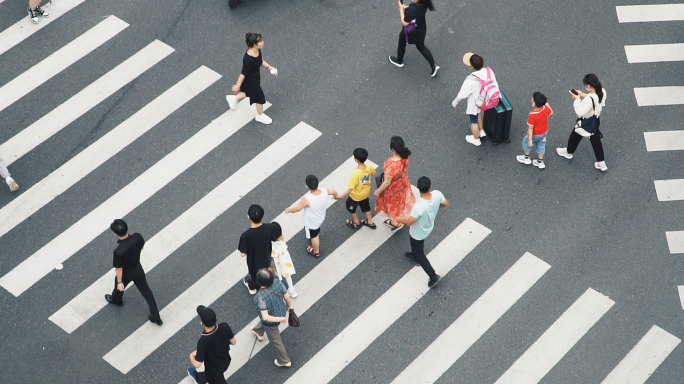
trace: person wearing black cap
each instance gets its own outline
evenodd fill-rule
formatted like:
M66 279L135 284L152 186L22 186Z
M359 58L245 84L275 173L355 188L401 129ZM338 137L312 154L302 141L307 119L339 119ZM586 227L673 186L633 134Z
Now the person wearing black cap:
M223 374L228 368L231 361L230 352L230 345L236 345L236 340L232 331L228 324L224 322L216 325L216 315L213 310L201 305L197 307L197 312L204 327L204 331L197 344L197 349L189 355L192 366L188 367L187 371L189 376L194 380L195 384L203 384L207 383L212 384L227 384ZM196 372L203 362L205 366L205 372Z
M116 219L109 227L119 239L117 242L118 246L114 251L113 258L113 265L116 273L114 290L111 295L105 293L105 298L108 303L122 307L123 303L122 299L125 288L130 282L134 282L136 286L148 304L150 313L148 320L160 326L163 324L159 312L157 305L151 290L147 283L145 273L140 262L140 254L145 242L143 238L140 234L136 233L129 235L127 225L125 221L121 219Z

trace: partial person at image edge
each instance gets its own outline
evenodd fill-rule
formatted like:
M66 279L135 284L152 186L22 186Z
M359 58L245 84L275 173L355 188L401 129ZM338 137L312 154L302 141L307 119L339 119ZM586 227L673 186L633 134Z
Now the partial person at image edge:
M231 362L230 351L230 346L236 344L236 339L230 326L224 322L216 325L216 314L212 309L199 305L196 310L204 329L197 343L197 349L190 354L189 358L192 365L187 370L189 377L193 380L195 384L227 384L223 374L228 368ZM203 363L205 367L204 372L198 372L197 370Z
M400 32L397 51L397 56L389 56L389 62L400 68L404 66L404 57L407 45L413 44L428 62L431 68L431 77L435 77L441 67L437 66L430 50L426 47L424 42L427 34L426 17L427 10L434 11L435 9L432 0L415 0L409 5L404 5L402 1L398 2L401 22L403 26L402 31Z

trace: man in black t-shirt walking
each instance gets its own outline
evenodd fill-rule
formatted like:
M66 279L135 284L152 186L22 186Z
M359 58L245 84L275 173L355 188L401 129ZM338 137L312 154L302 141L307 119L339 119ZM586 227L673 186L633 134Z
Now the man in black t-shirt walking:
M140 254L145 242L143 238L140 234L136 233L129 235L126 222L121 219L116 219L109 227L119 239L117 242L118 245L113 254L113 266L116 272L115 285L111 295L105 293L105 299L110 303L122 307L123 303L122 299L125 287L131 282L134 282L136 286L148 304L150 313L148 317L149 321L161 326L163 323L160 317L158 308L153 295L147 283L145 273L140 263Z
M229 353L230 349L230 345L236 345L236 340L232 331L228 324L224 322L216 325L216 315L214 311L201 305L197 307L197 311L204 329L202 336L198 341L196 350L192 352L189 356L192 366L188 367L187 371L189 376L194 380L195 384L227 384L223 374L229 367L231 360ZM198 372L196 369L200 367L203 362L205 366L205 372Z
M241 235L239 243L238 249L242 257L247 257L247 262L249 274L243 278L243 283L247 288L250 294L255 295L260 286L256 282L256 272L263 268L268 268L271 264L272 241L277 241L278 237L274 227L269 223L262 223L264 212L263 208L258 205L251 205L248 210L248 216L251 222L251 227Z

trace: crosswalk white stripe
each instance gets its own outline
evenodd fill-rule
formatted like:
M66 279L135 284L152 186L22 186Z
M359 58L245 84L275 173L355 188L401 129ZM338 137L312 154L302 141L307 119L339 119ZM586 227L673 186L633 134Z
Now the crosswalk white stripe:
M644 132L644 135L647 151L661 151L684 150L684 129L679 131L666 131L648 132Z
M644 384L652 374L677 346L681 340L662 329L654 325L647 333L604 380L600 384Z
M236 110L230 110L205 127L103 203L51 241L0 279L0 285L17 297L49 273L57 264L62 263L104 231L113 218L123 217L145 201L200 159L256 117L255 109L248 106L249 100L244 98ZM271 105L267 103L263 108L267 108Z
M288 161L292 157L280 157L271 153L263 153L256 157L227 179L178 217L153 237L146 242L145 251L142 255L141 262L144 270L148 272L164 260L183 244L188 241L249 192ZM49 318L49 319L70 334L108 304L102 298L103 292L111 289L113 273L111 269ZM272 147L285 146L289 137L297 137L304 141L308 140L319 132L301 122L296 128L291 131ZM271 162L264 167L264 159L270 156Z
M633 88L638 106L652 106L675 105L684 104L684 86L666 86L662 87L655 87Z
M677 254L684 253L684 231L667 231L666 234L669 250L671 254Z
M678 43L676 44L663 44L641 45L627 45L624 47L628 62L631 63L667 62L674 61L684 61L684 44Z
M642 5L616 6L617 15L620 23L637 22L677 21L684 20L684 4L659 4L657 5Z
M550 269L550 265L529 253L525 253L522 257L481 296L448 328L404 370L391 384L421 384L434 383L501 317Z
M680 285L677 287L680 300L680 303L682 307L683 310L684 308L684 286Z
M86 0L58 0L60 6L50 9L50 18L41 18L37 24L33 24L28 17L28 15L0 33L0 56L7 51L27 38L56 20Z
M222 76L206 67L202 66L165 92L87 148L5 206L0 209L0 236L2 236L65 191L156 125L219 79Z
M659 201L673 201L684 200L684 179L674 179L670 180L654 180L655 187L657 195Z
M198 316L193 309L199 304L210 305L224 294L247 274L247 269L245 259L241 257L237 249L159 312L164 322L164 327L149 327L146 323L109 352L103 358L121 372L127 373L158 348L167 340ZM285 240L289 239L302 229L301 212L287 215L283 212L273 220L281 224ZM352 162L348 161L319 183L323 187L335 185L346 182L354 168ZM230 365L236 364L237 355L233 346L233 360ZM327 208L335 201L329 198Z
M131 81L135 79L174 51L174 49L160 41L156 40L147 46L69 99L1 145L0 149L7 166L39 145Z
M573 303L512 366L497 380L495 384L517 384L522 383L531 384L538 383L593 326L614 304L612 300L590 288L580 298Z
M301 368L284 383L289 384L322 384L330 381L429 291L427 284L428 279L421 267L412 269L406 274ZM446 237L428 256L437 273L445 275L492 232L489 229L468 218Z
M114 16L109 16L98 24L51 55L0 88L0 112L45 82L111 39L130 25Z

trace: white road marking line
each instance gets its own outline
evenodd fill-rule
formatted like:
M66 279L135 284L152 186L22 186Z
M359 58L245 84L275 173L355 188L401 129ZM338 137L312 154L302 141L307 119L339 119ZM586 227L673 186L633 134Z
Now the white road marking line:
M285 154L261 153L202 198L153 237L147 241L141 260L142 267L148 273L182 245L193 237L234 204L260 184L304 148L297 147L297 152ZM70 334L108 304L102 298L103 293L112 288L113 273L111 269L49 318L53 322ZM320 133L301 122L300 124L271 146L277 148L285 146L293 136L304 143L312 142ZM271 163L266 162L266 158L270 159Z
M165 322L163 327L150 327L146 324L138 329L103 357L109 363L123 373L128 372L194 319L198 317L192 308L196 308L197 304L210 305L216 300L223 295L247 274L246 262L237 249L159 312ZM344 163L318 184L324 187L335 187L339 185L345 185L354 168L353 157ZM273 220L267 221L277 221L282 227L285 240L289 239L303 229L301 212L287 215L283 212ZM239 341L237 345L231 348L232 361L231 366L239 362L241 358L247 358L238 352L245 342ZM335 200L329 198L327 207L331 206ZM296 300L302 300L306 295L301 293ZM332 255L322 260L328 260ZM296 304L298 309L302 305ZM301 282L296 286L299 289ZM298 201L291 205L297 205Z
M576 301L554 323L494 384L517 384L522 383L531 384L538 383L593 326L615 303L607 297L590 288Z
M160 41L156 40L147 46L69 99L1 145L0 150L7 165L12 163L58 132L114 93L149 69L175 50Z
M675 105L684 104L684 86L666 86L664 87L656 87L634 88L635 95L638 106L652 106Z
M680 299L680 303L682 307L683 310L684 308L684 286L681 285L676 288L678 288L678 292Z
M33 90L94 50L124 30L129 24L114 16L109 16L98 24L60 49L9 82L0 88L0 112Z
M230 110L205 127L103 203L51 241L0 279L0 285L17 297L53 270L54 266L65 261L108 228L112 218L123 217L141 204L240 129L254 119L256 115L255 109L248 106L249 100L244 98L235 111ZM271 107L268 102L263 108Z
M644 132L644 135L647 151L661 151L684 150L684 130L679 131L666 131Z
M681 340L662 329L654 325L647 333L602 382L602 384L644 384L660 365L677 346Z
M678 43L676 44L663 44L641 45L627 45L624 47L628 62L633 63L667 62L674 61L684 61L684 44Z
M654 180L655 187L657 195L659 201L675 201L684 200L684 179L674 179L670 180Z
M616 6L617 15L620 23L637 22L677 21L681 21L684 20L684 4L659 4L657 5L642 5L620 6Z
M677 254L684 253L684 231L669 231L665 233L667 240L669 249L671 254Z
M427 284L428 278L422 269L415 266L358 317L285 382L287 384L321 384L329 382L430 290ZM428 256L438 274L445 275L491 233L489 229L468 218L446 237Z
M481 296L448 328L404 370L391 384L403 384L434 383L500 318L543 276L551 266L529 253L525 253L522 257Z
M27 38L56 20L67 12L84 2L86 0L59 0L59 6L48 10L50 14L49 18L41 18L37 24L33 24L30 20L24 8L25 17L0 33L0 56L4 53Z
M219 79L221 75L203 66L166 91L104 136L92 144L49 175L0 209L0 237L29 217L134 141Z

